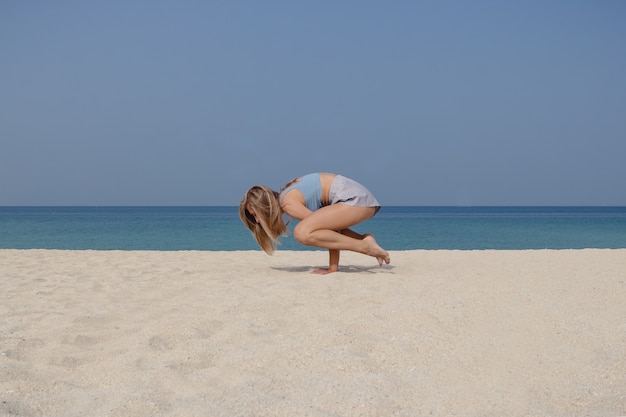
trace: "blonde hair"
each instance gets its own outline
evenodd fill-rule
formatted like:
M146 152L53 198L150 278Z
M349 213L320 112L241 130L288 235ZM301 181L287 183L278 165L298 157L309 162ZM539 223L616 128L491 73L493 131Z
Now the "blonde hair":
M283 219L279 201L279 193L263 185L258 185L250 188L246 193L239 207L239 216L245 226L250 230L260 246L267 254L271 255L275 249L275 245L279 243L279 237L287 234L287 226ZM247 208L249 205L256 215L252 215Z

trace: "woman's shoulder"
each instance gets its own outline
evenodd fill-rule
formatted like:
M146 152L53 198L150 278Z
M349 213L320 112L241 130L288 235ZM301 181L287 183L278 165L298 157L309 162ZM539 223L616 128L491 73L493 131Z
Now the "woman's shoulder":
M284 199L284 198L287 194L294 190L297 190L297 185L306 175L304 176L295 178L290 181L280 190L279 195L279 203L281 203L281 207Z

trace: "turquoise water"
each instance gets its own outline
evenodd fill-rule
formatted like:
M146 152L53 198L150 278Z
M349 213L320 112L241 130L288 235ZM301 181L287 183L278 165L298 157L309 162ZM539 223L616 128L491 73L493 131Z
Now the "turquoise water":
M626 248L626 207L402 207L384 207L374 218L353 228L357 231L374 233L381 246L389 250L432 249L509 249ZM29 249L168 250L250 250L258 248L250 233L240 222L236 207L0 207L0 248ZM310 249L299 244L291 237L283 238L280 250L301 250Z

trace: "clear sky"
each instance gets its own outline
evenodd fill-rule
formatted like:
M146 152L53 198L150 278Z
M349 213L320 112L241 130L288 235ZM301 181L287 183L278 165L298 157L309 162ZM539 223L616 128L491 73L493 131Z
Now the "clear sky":
M37 1L5 0L0 3L0 205L237 205L248 187L259 182L278 189L291 178L315 171L339 172L366 185L384 205L626 205L626 2L621 0L439 1L286 1L191 1L177 0Z

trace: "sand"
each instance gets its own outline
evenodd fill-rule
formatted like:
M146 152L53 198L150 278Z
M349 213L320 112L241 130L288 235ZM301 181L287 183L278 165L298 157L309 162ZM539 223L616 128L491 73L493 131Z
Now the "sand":
M626 250L452 251L392 251L392 265L379 267L371 257L343 252L340 272L325 276L311 275L311 269L325 265L326 253L318 251L278 251L272 258L260 252L198 252L0 250L0 415L62 417L141 416L626 416Z

